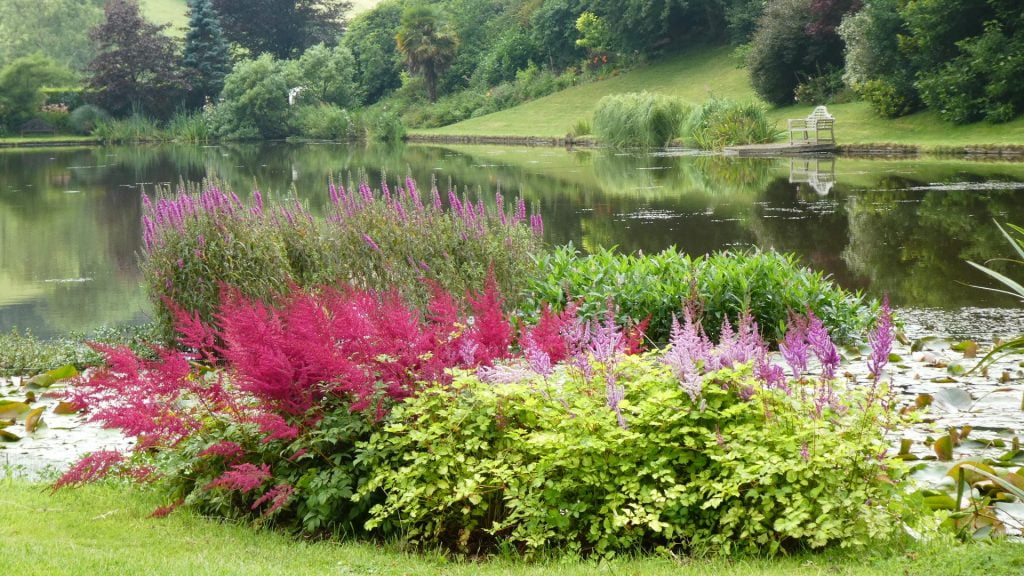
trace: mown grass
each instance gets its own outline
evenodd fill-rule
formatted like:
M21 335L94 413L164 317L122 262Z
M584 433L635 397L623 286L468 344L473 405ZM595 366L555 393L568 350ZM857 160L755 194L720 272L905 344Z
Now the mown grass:
M1006 541L956 546L944 541L853 554L836 552L798 555L773 559L743 558L692 559L657 556L618 559L608 562L578 561L554 558L544 562L528 562L507 557L478 561L455 560L438 553L418 553L400 549L398 545L301 541L275 531L212 520L181 510L162 520L147 517L161 501L152 493L132 487L109 484L63 491L52 496L43 485L3 479L0 483L0 551L6 574L33 575L154 574L167 575L285 575L324 574L369 575L401 574L593 576L597 574L626 574L642 576L740 575L964 575L1009 576L1024 573L1024 545Z
M4 137L0 137L0 146L9 145L19 145L39 143L43 144L47 143L62 142L93 142L97 140L95 137L78 135L53 135L51 136L32 136L26 137L20 136Z
M503 136L532 136L551 137L564 136L576 120L592 117L597 102L605 96L622 93L648 91L677 97L691 104L698 104L713 96L742 102L756 98L744 69L738 68L730 48L718 47L687 52L611 78L571 88L516 107L441 128L411 131L415 133ZM893 120L884 119L875 115L865 102L828 106L836 118L836 139L841 144L890 143L916 145L926 149L974 144L1024 144L1024 116L1006 124L979 123L965 126L956 126L943 121L934 112L924 112ZM770 109L769 117L784 128L786 119L805 117L812 109L811 105Z

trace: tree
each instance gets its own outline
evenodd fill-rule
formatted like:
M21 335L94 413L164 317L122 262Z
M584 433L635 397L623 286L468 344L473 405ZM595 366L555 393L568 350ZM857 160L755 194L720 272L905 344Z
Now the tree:
M410 73L421 75L426 83L429 100L433 103L437 98L437 81L455 58L457 51L458 42L455 36L432 8L425 6L415 6L408 9L403 13L396 39L397 48L405 57Z
M330 104L345 108L357 104L356 87L354 82L355 62L351 52L346 48L341 46L330 48L323 44L318 44L306 50L300 58L293 63L293 83L303 86L302 98L312 99L321 104Z
M397 50L395 39L395 32L401 23L402 4L396 0L389 0L379 4L371 10L356 17L342 39L342 43L351 50L356 63L355 80L360 92L363 103L368 104L375 103L387 94L401 86L402 59Z
M97 55L88 67L90 74L88 85L94 92L91 98L99 105L115 115L127 115L137 108L146 113L159 117L167 117L172 113L187 86L177 66L177 52L175 42L162 33L168 25L158 26L145 20L141 15L137 0L110 0L105 8L105 21L90 32L90 36L97 45Z
M575 23L584 10L584 0L544 0L530 16L530 35L543 54L547 65L553 70L561 70L580 61L586 53L575 43L578 36Z
M223 87L225 76L229 73L231 68L227 44L218 18L212 7L210 0L192 0L189 5L189 28L186 36L183 63L183 67L189 75L194 104L201 104L209 98L216 98Z
M752 40L748 61L751 82L756 92L769 103L776 105L785 105L794 102L795 91L800 82L819 72L842 66L843 46L834 27L828 28L832 18L823 16L816 8L818 0L779 0L769 4Z
M57 66L52 60L40 54L34 54L17 59L0 71L0 127L5 126L12 128L36 115L45 99L41 90L45 85L62 82L68 79L70 72Z
M299 56L306 48L321 43L334 45L344 29L345 17L351 6L349 0L212 0L214 8L219 15L228 40L247 51L252 58L268 52L278 59L287 59Z
M263 138L272 138L284 136L287 132L290 113L288 98L289 87L284 66L270 54L264 54L255 59L240 62L226 78L221 96L234 124L230 129L236 133L243 133L254 130Z
M94 49L88 35L89 31L103 20L103 0L1 0L0 5L0 68L21 57L36 53L43 54L55 62L77 72L83 71L94 55Z

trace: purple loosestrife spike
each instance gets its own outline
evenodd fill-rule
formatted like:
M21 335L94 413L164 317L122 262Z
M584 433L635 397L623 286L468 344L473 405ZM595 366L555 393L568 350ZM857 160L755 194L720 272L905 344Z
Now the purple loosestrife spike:
M526 209L525 200L520 196L517 200L516 210L514 215L514 219L515 223L525 220L526 216Z
M449 190L448 194L449 202L452 211L457 217L462 217L463 213L463 207L461 202L457 194L454 190Z
M505 214L503 197L499 189L495 195L495 201L499 217L499 220L502 226L506 226L506 216Z
M790 313L790 322L784 340L779 346L780 351L793 373L793 378L799 380L806 370L808 358L807 335L807 319Z
M539 237L543 236L544 230L543 220L540 214L535 214L530 217L531 228L534 234Z
M255 189L253 193L253 202L252 213L257 216L261 216L263 212L263 198L261 193L259 189ZM332 194L334 194L334 188L332 184Z
M440 212L443 210L443 206L440 194L438 189L436 185L436 179L432 178L432 185L431 189L432 203L434 210Z
M800 454L802 459L806 462L810 462L810 454L808 444L806 441L802 443L801 450Z
M381 187L382 193L385 197L390 197L391 193L387 183L386 175L382 171L382 175L381 177L382 183ZM368 202L370 199L370 197L367 197L364 193L364 197ZM369 187L366 188L369 189Z
M380 247L377 244L369 235L364 233L363 237L368 246L375 251L380 251Z
M894 337L891 309L889 303L888 297L884 296L880 315L874 330L870 332L868 338L871 349L871 354L868 360L868 368L876 385L881 378L883 370L888 363Z
M332 178L329 183L328 192L329 190L329 198L331 203L336 206L339 204L339 199L336 186L335 185Z

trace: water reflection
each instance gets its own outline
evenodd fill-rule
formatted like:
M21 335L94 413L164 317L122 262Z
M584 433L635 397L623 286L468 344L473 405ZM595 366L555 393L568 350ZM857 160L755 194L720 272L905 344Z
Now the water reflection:
M547 239L554 243L572 242L586 249L615 245L624 250L655 251L672 244L693 255L731 247L753 245L798 253L808 264L831 273L843 286L890 294L896 305L953 309L969 306L1013 306L1014 301L966 286L988 282L963 262L1011 255L992 220L1024 223L1024 164L986 164L937 160L772 159L630 154L538 148L459 147L352 147L330 144L308 145L267 144L211 146L145 146L63 150L0 151L0 331L17 325L45 336L146 319L147 305L139 287L136 255L140 244L140 185L151 191L156 184L217 177L244 194L256 186L269 195L302 197L316 212L328 201L324 192L329 177L345 182L366 173L376 182L384 172L392 181L410 174L424 183L435 177L442 189L450 184L490 194L500 187L507 197L520 193L539 205L545 217Z

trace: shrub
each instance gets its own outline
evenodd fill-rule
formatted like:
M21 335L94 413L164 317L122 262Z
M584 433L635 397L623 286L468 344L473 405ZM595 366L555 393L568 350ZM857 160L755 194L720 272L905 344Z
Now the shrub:
M762 143L774 141L778 133L775 122L771 121L764 106L756 103L741 104L726 99L712 98L692 110L686 119L681 134L692 139L700 149L715 150L732 145Z
M908 114L918 109L921 104L916 90L911 83L902 83L886 79L871 79L857 86L857 90L862 99L866 101L877 114L886 118L897 118Z
M831 544L855 547L898 536L905 511L901 486L906 471L899 461L879 457L889 446L884 434L898 419L884 386L849 389L829 377L786 380L780 366L772 365L748 323L715 347L689 322L675 334L670 350L641 357L591 351L543 372L499 368L459 374L451 385L430 387L394 409L382 429L376 431L363 453L372 478L359 492L360 500L384 498L372 508L368 528L397 533L425 547L442 546L465 552L493 549L497 543L532 554L548 548L605 555L659 547L771 554L800 547L818 548ZM813 316L813 329L799 336L819 343L824 366L834 366L839 357Z
M221 97L224 102L217 107L224 106L231 126L225 130L231 133L253 128L262 138L274 138L286 136L291 112L288 103L288 84L283 63L274 59L271 54L264 54L253 60L246 60L237 64L233 70L225 79Z
M369 139L381 142L389 142L393 143L403 141L406 135L406 128L400 116L396 112L385 110L371 114L367 127Z
M366 184L330 187L330 207L322 217L315 217L297 202L264 208L261 194L257 190L248 204L212 183L179 191L177 195L162 195L154 202L144 198L145 255L142 266L146 286L165 336L173 335L173 314L168 302L172 301L212 324L222 284L233 286L245 296L270 302L292 282L301 287L342 282L379 290L395 289L421 306L429 300L430 288L422 280L428 280L457 295L480 288L491 269L502 291L516 299L532 269L531 256L540 249L540 216L529 216L533 229L527 223L526 206L521 199L510 213L498 193L495 208L489 210L482 199L473 200L452 190L447 194L449 207L443 206L440 192L433 186L426 200L410 178L391 191L385 182L377 193Z
M68 122L71 129L75 132L81 134L89 134L93 132L97 125L108 120L109 116L104 110L92 105L87 104L74 109L69 116Z
M816 75L810 77L800 82L795 91L795 98L798 103L809 105L837 104L851 101L851 92L843 82L843 70L839 68L830 68Z
M602 315L609 300L615 301L620 315L635 322L650 319L647 334L654 342L665 343L670 335L673 315L687 302L694 300L701 309L703 325L710 335L717 336L726 317L735 325L743 311L751 313L765 338L773 341L782 337L789 314L809 309L820 316L835 336L843 340L862 334L869 322L870 310L862 295L848 292L836 286L823 275L800 266L795 256L770 252L722 252L694 258L670 248L657 254L627 255L604 249L584 257L569 245L538 257L541 275L529 281L523 307L531 317L536 317L546 302L559 308L574 301L582 318L593 318Z
M301 106L296 109L294 115L294 124L300 135L307 138L330 140L353 140L358 138L357 127L347 110L329 105L322 105L320 106Z
M635 147L650 148L664 146L679 134L682 119L687 111L685 105L676 99L661 95L644 92L605 96L598 102L593 121L593 130L600 143L616 148Z

